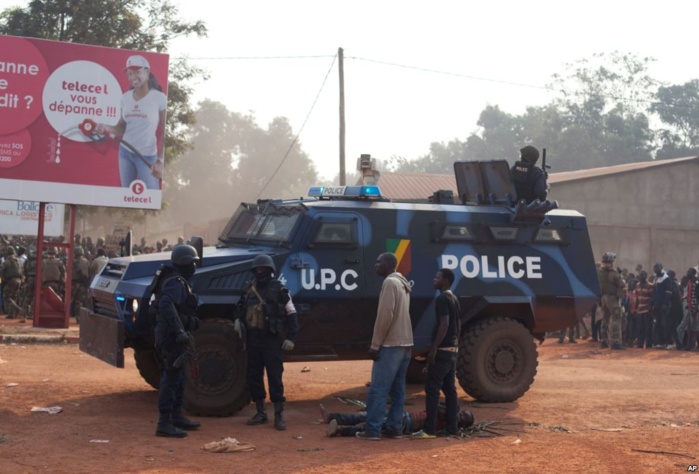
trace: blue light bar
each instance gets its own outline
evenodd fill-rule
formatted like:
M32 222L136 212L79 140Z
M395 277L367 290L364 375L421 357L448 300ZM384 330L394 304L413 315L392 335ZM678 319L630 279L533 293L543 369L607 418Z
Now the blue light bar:
M308 196L311 197L318 197L322 196L323 190L324 188L321 186L314 186L309 189Z
M123 296L116 296L116 300L120 302L123 302L127 299Z
M378 186L373 185L371 186L315 186L310 188L308 195L312 197L381 197L381 193Z

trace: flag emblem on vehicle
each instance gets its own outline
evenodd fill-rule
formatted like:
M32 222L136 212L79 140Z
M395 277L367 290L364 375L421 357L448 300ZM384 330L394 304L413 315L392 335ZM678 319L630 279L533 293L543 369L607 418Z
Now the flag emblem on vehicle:
M396 270L404 276L408 275L411 269L411 244L409 239L386 239L386 247L387 251L395 254L398 262Z

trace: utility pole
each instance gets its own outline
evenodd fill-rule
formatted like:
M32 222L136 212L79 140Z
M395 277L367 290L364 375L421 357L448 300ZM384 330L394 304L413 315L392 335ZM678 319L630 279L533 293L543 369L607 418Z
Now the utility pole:
M346 185L345 166L345 115L344 92L344 72L343 49L339 47L338 52L339 80L339 93L340 97L339 106L339 120L340 128L339 135L340 161L339 184L342 186Z

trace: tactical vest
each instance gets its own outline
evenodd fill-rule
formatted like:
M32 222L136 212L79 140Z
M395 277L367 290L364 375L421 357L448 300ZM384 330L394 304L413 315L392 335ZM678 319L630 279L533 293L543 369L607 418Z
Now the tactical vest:
M530 163L522 161L517 161L512 169L512 179L517 196L517 200L525 199L527 203L532 202L536 197L534 193L535 180L534 165Z
M2 277L7 279L14 278L21 278L22 272L19 261L15 255L11 255L6 258L5 264L4 262L3 267L3 272Z
M600 290L603 295L610 295L620 297L623 295L619 295L620 287L618 283L619 278L617 271L610 267L601 267L598 272L598 277L600 284Z
M42 261L42 282L61 281L62 272L60 268L62 264L59 260L55 259L46 259Z
M248 290L247 297L247 302L245 316L245 321L248 328L263 330L275 335L281 332L285 329L285 317L286 313L284 305L280 304L279 301L283 287L278 280L273 279L265 288L261 290L257 288L254 291L252 287Z

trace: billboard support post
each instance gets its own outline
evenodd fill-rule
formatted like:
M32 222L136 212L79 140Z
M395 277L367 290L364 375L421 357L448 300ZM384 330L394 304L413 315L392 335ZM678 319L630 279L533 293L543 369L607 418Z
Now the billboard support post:
M69 205L69 239L59 244L44 242L44 228L45 220L44 216L46 203L40 202L38 221L37 263L33 310L33 327L52 328L68 328L70 320L73 262L73 247L72 242L75 229L76 206L73 204ZM65 294L60 310L53 305L54 301L51 298L53 290L42 286L42 272L43 252L46 245L66 249L67 261L66 281L64 286Z

